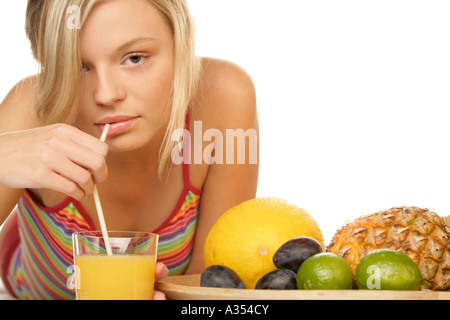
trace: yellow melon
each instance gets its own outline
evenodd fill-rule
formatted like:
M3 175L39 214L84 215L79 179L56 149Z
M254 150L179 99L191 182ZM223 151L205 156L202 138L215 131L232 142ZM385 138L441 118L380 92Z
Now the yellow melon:
M213 265L224 265L234 270L242 279L247 289L253 289L260 277L266 273L276 269L272 261L273 255L281 245L291 239L301 236L306 236L316 239L324 248L324 241L322 233L316 221L304 210L280 198L257 198L242 203L229 210L221 216L211 229L207 237L204 248L204 261L205 267Z

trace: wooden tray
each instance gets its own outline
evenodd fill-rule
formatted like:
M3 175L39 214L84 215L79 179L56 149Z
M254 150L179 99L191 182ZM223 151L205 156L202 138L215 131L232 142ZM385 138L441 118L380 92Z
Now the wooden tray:
M156 289L165 293L167 299L172 300L322 300L420 300L450 300L450 292L416 291L394 291L372 290L256 290L234 289L210 288L200 287L200 275L188 275L184 276L179 276L169 277L155 284Z

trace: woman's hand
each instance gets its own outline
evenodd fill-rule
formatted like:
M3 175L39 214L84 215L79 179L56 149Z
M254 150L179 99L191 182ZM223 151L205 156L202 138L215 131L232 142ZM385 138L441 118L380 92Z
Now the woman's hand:
M158 262L156 265L155 278L155 282L157 282L164 278L168 276L169 272L166 266L162 263ZM154 300L166 300L165 294L162 292L154 290Z
M94 184L103 182L108 175L105 157L108 151L107 145L96 138L74 127L64 124L56 124L28 130L0 134L0 185L18 189L26 188L33 189L50 189L67 195L80 201L93 193Z

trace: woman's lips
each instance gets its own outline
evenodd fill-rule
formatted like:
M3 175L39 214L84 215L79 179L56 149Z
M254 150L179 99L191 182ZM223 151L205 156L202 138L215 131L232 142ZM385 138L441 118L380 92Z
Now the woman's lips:
M110 118L106 118L102 120L98 123L97 124L99 127L100 131L103 131L104 127L108 122L110 124L110 128L108 132L108 136L114 136L125 132L131 128L135 123L137 121L138 117L114 117Z

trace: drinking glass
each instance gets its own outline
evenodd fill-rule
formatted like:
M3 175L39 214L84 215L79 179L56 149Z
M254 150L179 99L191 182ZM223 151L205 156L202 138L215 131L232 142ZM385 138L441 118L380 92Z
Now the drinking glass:
M158 234L141 232L107 231L112 254L108 255L102 231L90 231L86 232L73 233L73 240L75 272L76 296L77 300L149 300L153 299L155 268L157 258Z

